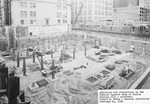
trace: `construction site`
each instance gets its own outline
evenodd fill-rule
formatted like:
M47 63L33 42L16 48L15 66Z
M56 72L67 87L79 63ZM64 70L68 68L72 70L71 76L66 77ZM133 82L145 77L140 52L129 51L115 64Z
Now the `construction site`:
M13 104L75 104L97 104L98 95L97 90L114 89L149 89L150 87L149 85L150 81L149 77L150 71L149 64L150 66L150 42L146 41L132 40L124 38L119 38L106 35L99 35L93 32L89 33L87 32L73 31L68 34L58 35L51 37L34 37L18 39L17 42L14 42L15 48L12 48L8 51L1 51L0 56L0 67L1 71L0 76L1 77L0 84L0 96L5 95L7 96L7 100Z

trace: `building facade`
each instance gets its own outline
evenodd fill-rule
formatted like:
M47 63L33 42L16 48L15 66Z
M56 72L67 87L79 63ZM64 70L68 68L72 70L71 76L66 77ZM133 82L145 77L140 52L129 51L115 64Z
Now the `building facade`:
M88 24L88 23L92 24L99 23L102 21L105 21L110 20L111 22L113 15L113 0L72 0L72 8L71 12L72 18L71 17L72 24L77 23Z
M135 23L136 22L142 23L146 23L150 22L150 0L114 0L114 21L119 22L119 21L126 22L126 23L131 22Z
M70 24L71 18L71 8L69 0L12 0L11 3L11 16L12 26L31 26L35 25L36 26L54 25L61 24Z
M5 17L4 12L4 0L0 0L0 26L4 26Z

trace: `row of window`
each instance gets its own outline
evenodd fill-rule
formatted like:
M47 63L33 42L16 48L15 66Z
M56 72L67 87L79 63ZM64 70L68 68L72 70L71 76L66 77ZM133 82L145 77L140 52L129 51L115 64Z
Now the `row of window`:
M107 1L105 0L96 0L95 1L97 3L103 2L102 3L106 2L108 5L110 3L111 5L112 1L112 0ZM89 2L87 3L93 3L91 2L95 0L89 0L84 0L85 3Z
M27 24L28 21L26 20L20 20L20 24L22 25ZM30 20L30 24L33 24L31 25L36 24L36 20ZM45 19L45 24L48 25L49 25L49 19Z
M61 10L62 6L63 8L63 10L67 10L67 6L65 6L57 5L57 10Z
M107 15L112 15L112 12L111 11L110 12L109 11L97 11L97 10L95 11L95 15L101 15L101 14L104 15L107 14ZM92 10L89 10L88 12L87 11L84 11L84 15L87 15L88 14L88 15L92 15L92 13L93 11ZM80 12L80 15L83 15L83 12ZM75 12L76 15L77 15L77 12ZM74 12L73 13L74 13Z
M63 20L62 23L67 23L67 20ZM58 19L58 23L61 23L61 21L62 20Z
M20 7L23 8L27 8L27 2L20 2ZM30 3L30 8L36 8L36 3Z
M85 18L80 17L79 20L84 20L82 19L87 20L92 20L92 17L83 17ZM93 19L102 19L100 18L105 16L99 16L101 17L93 17Z
M27 20L20 20L20 24L22 25L27 24ZM35 24L36 22L36 20L30 20L30 24Z
M22 25L27 24L27 20L20 20L20 24ZM36 24L36 20L32 20L34 19L30 20L30 23L31 25ZM50 23L49 19L45 19L45 25L49 25ZM62 23L67 23L67 20L63 20ZM58 19L58 23L61 23L61 21L62 20Z
M67 0L57 0L57 3L62 3L67 4Z
M57 15L58 18L64 17L62 18L67 18L67 13L66 13L62 15L61 12L58 12Z
M99 5L95 5L95 8L98 9L105 9L112 10L112 6L107 6ZM85 4L84 9L87 9L88 6L88 9L92 9L92 5L88 5L87 7ZM77 10L77 5L76 8Z
M26 18L28 13L26 12L28 11L20 11L20 17L25 18ZM30 11L30 17L35 18L36 16L36 11Z

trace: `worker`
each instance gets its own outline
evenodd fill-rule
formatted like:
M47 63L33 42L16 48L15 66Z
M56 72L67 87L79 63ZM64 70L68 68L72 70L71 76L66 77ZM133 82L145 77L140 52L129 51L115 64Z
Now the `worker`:
M127 75L129 72L129 64L127 64L124 68L124 69Z
M124 66L123 70L121 70L121 74L124 75L126 75L126 71Z
M122 72L121 71L122 75L127 75L128 73L128 68L124 66Z

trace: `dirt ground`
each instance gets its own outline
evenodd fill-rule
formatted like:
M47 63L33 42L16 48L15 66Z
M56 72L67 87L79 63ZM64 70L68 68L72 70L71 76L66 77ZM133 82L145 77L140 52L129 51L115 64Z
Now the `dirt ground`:
M133 57L133 54L131 54L123 52L119 55L117 54L113 56L109 56L107 60L104 62L99 63L88 59L85 56L84 49L80 42L80 46L79 43L77 48L76 46L76 59L66 63L62 63L63 71L56 73L55 78L56 79L52 79L52 76L46 77L42 76L42 73L39 71L31 71L28 67L27 70L28 76L24 76L22 73L22 67L23 63L22 61L20 62L21 66L16 70L16 75L20 77L20 89L25 91L26 97L26 101L31 101L35 104L97 104L98 93L97 92L97 87L92 85L93 84L86 83L86 79L87 77L103 70L106 70L110 72L110 74L114 76L114 85L111 89L128 89L144 72L148 67L148 65L150 62L149 58L145 57L141 57L137 56ZM129 62L130 66L134 71L135 73L131 78L127 79L124 78L119 76L119 74L124 65L125 64L121 64L119 65L115 64L115 69L111 71L105 68L106 65L113 64L117 60L126 60ZM45 79L48 83L48 84L42 87L34 89L34 90L29 89L29 85L30 86L35 82L41 80L41 79ZM94 49L89 46L87 50L87 56L90 55L94 55L94 52L98 50L99 49ZM14 70L10 68L13 66L16 66L16 62L7 60L6 64L10 69L9 71ZM71 48L67 50L66 49L66 53L73 57L73 49ZM60 53L61 49L56 49L59 51L55 53L54 52L54 57L60 57ZM46 55L45 57L44 55L44 60L51 60L51 55ZM82 65L86 66L86 68L82 68L75 70L74 71L74 67L78 67L80 66ZM26 62L27 65L32 63L32 59L27 59ZM46 66L45 64L44 67L45 69L50 70ZM64 74L67 70L70 74ZM36 58L36 62L39 63L37 59ZM149 79L148 82L150 82Z

